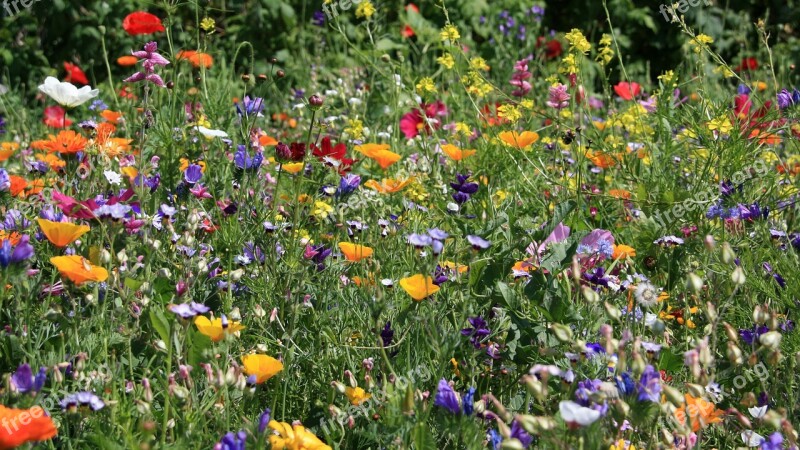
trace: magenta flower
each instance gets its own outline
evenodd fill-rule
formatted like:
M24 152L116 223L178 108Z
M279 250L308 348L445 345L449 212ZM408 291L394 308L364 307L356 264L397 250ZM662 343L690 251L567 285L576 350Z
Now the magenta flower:
M157 43L153 41L144 45L144 50L140 51L132 51L132 55L142 60L143 71L137 72L123 81L130 82L149 81L159 87L166 87L165 83L159 75L155 73L155 66L165 66L169 64L169 61L161 55L157 53Z
M569 104L570 95L567 92L567 86L562 84L558 84L558 85L550 87L549 92L549 99L546 103L546 105L553 108L560 109L566 108Z
M529 93L532 88L531 84L526 80L532 77L532 73L528 71L528 64L527 66L528 59L524 59L516 62L514 68L514 72L509 83L517 88L511 94L518 97L522 97Z

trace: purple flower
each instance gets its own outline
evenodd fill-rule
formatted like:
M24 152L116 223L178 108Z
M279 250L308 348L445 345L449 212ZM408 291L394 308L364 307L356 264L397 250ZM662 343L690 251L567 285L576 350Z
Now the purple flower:
M785 109L793 105L794 101L793 102L792 94L786 89L782 89L777 95L777 101L778 105L781 110Z
M670 235L668 236L664 236L657 239L652 243L665 247L681 245L684 243L684 240L675 236Z
M315 11L312 16L312 24L320 27L324 26L325 22L325 14L321 11Z
M4 192L9 190L11 185L10 177L9 176L8 172L4 169L0 169L0 192Z
M391 323L387 322L382 330L380 334L382 341L383 346L386 347L390 346L392 343L394 332L391 327Z
M16 246L12 248L11 240L5 238L0 245L0 266L7 267L11 264L19 263L32 257L34 253L34 247L29 243L30 237L27 235L23 235L20 239Z
M251 157L247 151L246 146L241 144L237 146L237 150L234 155L234 162L236 167L241 170L258 170L263 161L263 154L258 151Z
M739 334L743 341L749 345L752 345L759 340L758 339L761 335L769 331L767 327L763 325L759 326L756 326L752 329L740 329Z
M432 244L433 240L430 236L423 234L414 233L407 236L407 241L408 243L419 249L428 246Z
M472 182L468 182L470 175L457 174L457 183L450 183L450 186L456 191L452 196L455 202L459 204L466 203L471 197L471 195L477 192L479 188L479 184Z
M143 71L137 72L123 81L130 82L148 81L159 87L167 87L161 77L155 73L155 66L165 66L169 64L169 61L161 55L157 53L157 43L153 41L144 45L144 51L132 51L132 55L142 60Z
M445 378L444 378L439 381L435 398L434 405L444 408L451 412L453 414L459 414L461 410L458 395L452 388Z
M527 449L531 445L533 438L525 431L517 420L513 420L511 428L511 438L515 438L520 441L523 447Z
M339 185L335 193L335 197L339 198L344 197L352 193L359 187L361 179L360 176L352 174L348 174L342 177L341 177Z
M40 391L46 380L46 368L42 366L34 377L30 366L26 363L19 366L15 372L11 377L11 384L13 389L20 393L25 393L30 392L35 393Z
M775 432L770 435L767 439L763 441L761 445L760 450L783 450L783 435L779 432Z
M659 402L660 400L661 385L660 380L660 373L651 365L647 365L640 378L637 388L639 401Z
M96 395L87 391L67 395L60 403L62 409L72 411L80 407L88 407L93 411L97 411L101 409L105 406L104 402Z
M259 433L264 433L271 419L271 412L270 408L266 408L262 413L259 418Z
M198 182L202 177L202 166L195 164L190 164L184 172L184 178L187 183L192 185Z
M6 123L3 116L1 114L0 116L0 134L2 134L6 133L5 127Z
M264 104L263 98L258 97L252 98L247 94L244 99L241 103L237 102L235 106L236 106L237 113L239 116L246 115L248 116L253 115L260 117L265 105ZM244 107L240 106L243 102Z
M483 250L487 249L491 246L491 242L482 238L482 237L475 235L468 235L467 238L468 242L472 245L473 250Z
M196 315L203 314L207 313L210 309L210 308L202 304L193 301L189 303L179 304L174 304L169 306L169 310L184 319L189 319L195 317Z
M214 446L214 450L245 450L245 445L247 437L247 433L244 431L240 431L236 433L229 432L223 436L220 442L219 442Z
M490 335L490 331L485 320L479 316L478 316L467 319L471 326L472 327L461 329L461 335L471 337L470 341L476 349L481 348L481 341Z
M528 94L532 88L531 84L527 80L533 76L528 70L528 59L524 59L516 62L514 68L514 72L509 83L517 88L512 93L513 96L522 97Z
M428 229L428 235L433 239L442 241L447 239L450 235L446 232L437 228L431 228L433 229Z

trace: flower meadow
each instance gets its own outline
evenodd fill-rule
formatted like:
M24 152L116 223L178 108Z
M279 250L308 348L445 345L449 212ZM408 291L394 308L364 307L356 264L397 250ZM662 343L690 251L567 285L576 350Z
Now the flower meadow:
M800 336L796 328L800 269L798 77L788 48L795 38L766 18L747 17L743 44L732 49L728 35L676 14L668 25L680 36L681 64L657 74L625 53L631 41L616 25L618 10L602 2L601 15L591 28L550 29L548 20L562 13L553 3L509 3L332 1L281 10L303 22L293 54L260 54L261 45L231 38L242 26L237 15L215 2L158 2L92 23L103 50L84 66L78 58L31 69L27 84L0 67L0 231L0 448L109 449L593 449L798 448ZM636 10L660 21L658 11Z

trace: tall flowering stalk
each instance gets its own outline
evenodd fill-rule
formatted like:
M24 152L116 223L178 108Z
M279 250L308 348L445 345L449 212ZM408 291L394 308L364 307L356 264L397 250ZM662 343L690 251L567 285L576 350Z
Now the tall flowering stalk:
M170 62L157 52L157 44L154 40L144 45L144 49L140 51L132 51L132 55L142 60L142 71L137 72L123 81L133 83L143 81L148 81L162 88L166 86L161 76L155 73L155 66L167 66Z

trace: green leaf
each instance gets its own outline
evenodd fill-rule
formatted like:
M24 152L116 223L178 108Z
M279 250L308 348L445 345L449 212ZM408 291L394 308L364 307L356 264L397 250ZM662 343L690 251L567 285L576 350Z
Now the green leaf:
M133 290L137 290L142 286L143 282L129 277L126 277L124 282L124 286L129 289Z
M412 432L414 447L417 450L437 449L435 443L427 424L423 423L419 423L413 428Z
M189 349L187 360L190 366L196 366L200 363L205 362L209 359L206 355L207 350L212 347L212 342L209 337L195 330L194 330L188 334L189 338L187 342Z
M170 327L169 321L167 320L162 311L151 307L149 315L151 323L161 339L168 345L170 345L169 333Z

